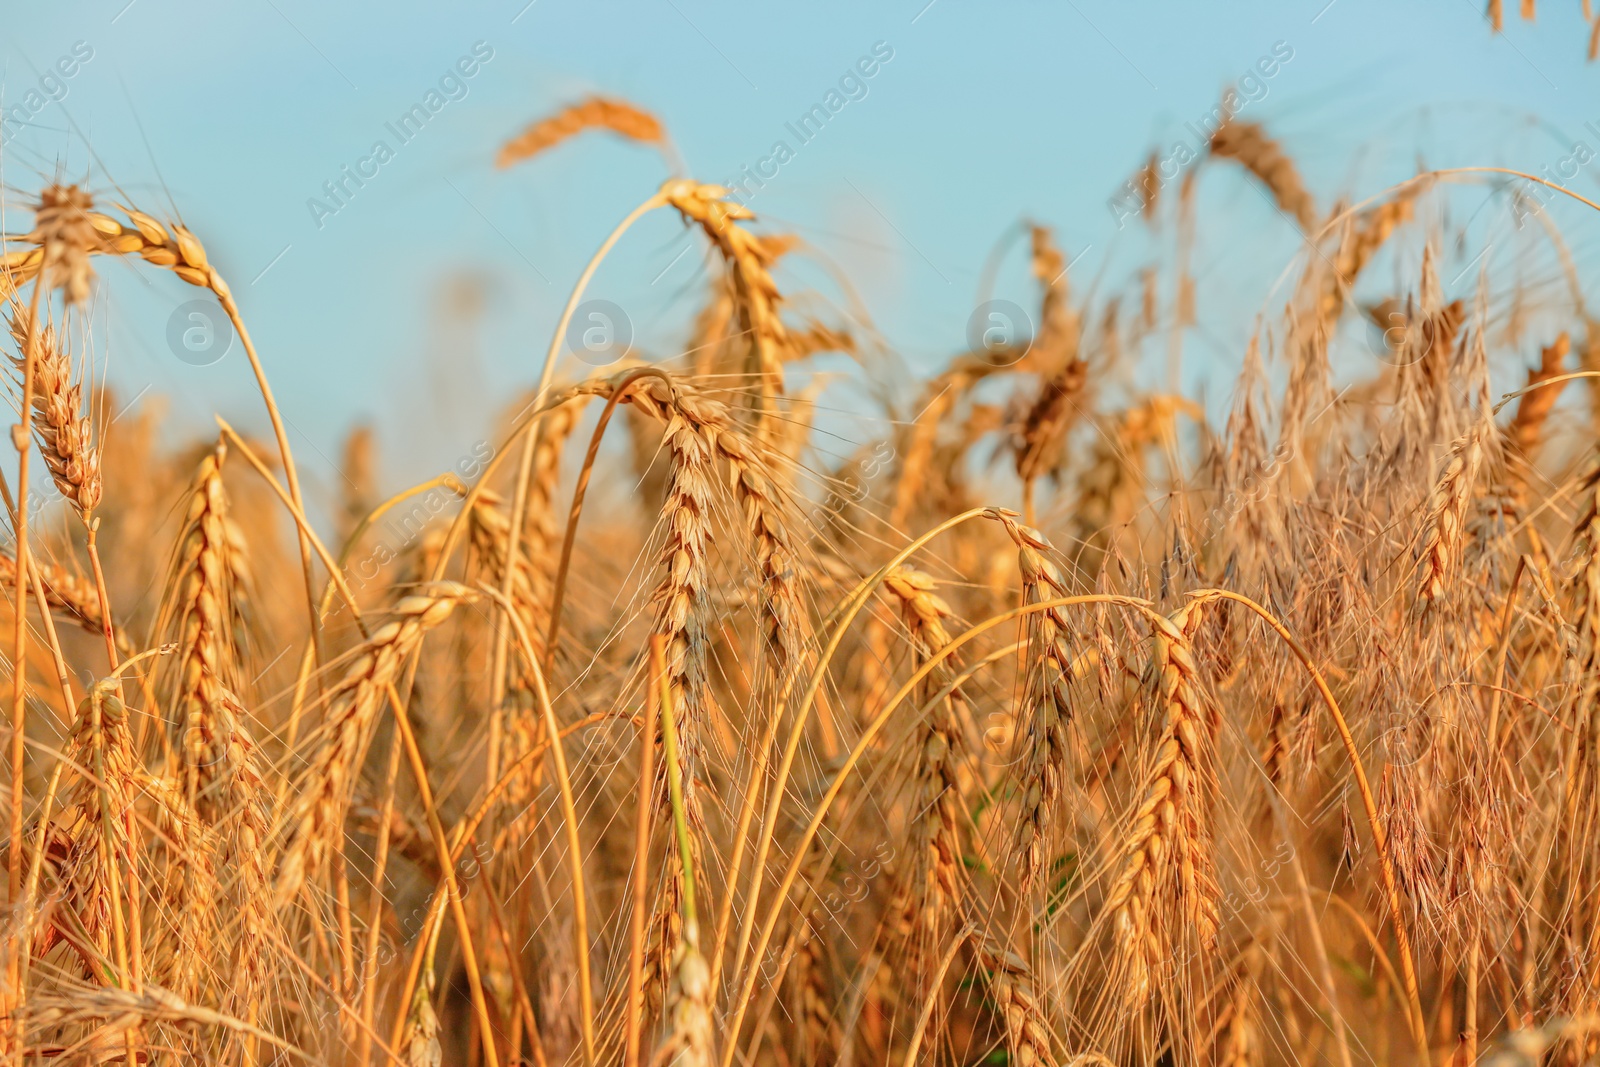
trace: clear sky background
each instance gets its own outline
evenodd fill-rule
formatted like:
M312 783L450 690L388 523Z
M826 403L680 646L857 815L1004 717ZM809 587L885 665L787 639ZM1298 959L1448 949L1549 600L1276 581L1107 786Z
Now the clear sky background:
M532 383L563 300L599 240L666 175L653 153L604 138L576 141L511 172L492 169L495 148L529 121L591 92L619 93L660 115L694 177L723 182L785 140L798 151L752 203L764 223L800 234L818 253L783 282L838 295L820 260L850 277L884 339L912 372L926 373L961 348L985 255L1020 216L1057 226L1077 286L1126 284L1149 255L1135 226L1119 233L1106 202L1154 145L1164 152L1278 41L1294 50L1246 116L1266 122L1301 168L1320 203L1369 195L1427 165L1554 166L1579 139L1600 150L1600 65L1584 64L1587 30L1574 3L1542 5L1537 26L1509 19L1505 37L1491 36L1478 0L1285 0L1212 4L1158 0L925 0L739 4L709 0L647 0L331 3L308 0L62 0L14 7L1 45L4 105L16 105L78 41L94 49L65 89L0 146L8 229L26 228L25 204L43 179L78 180L109 201L121 193L159 217L182 215L237 291L313 484L328 485L340 438L357 419L378 425L389 480L441 470L488 432L484 414ZM242 353L196 368L168 351L164 326L174 307L201 294L174 278L103 261L92 340L97 366L126 398L165 396L173 436L205 431L214 410L260 431L266 427ZM1185 356L1195 384L1225 397L1253 319L1302 242L1237 170L1206 172L1198 267L1202 321ZM702 243L667 212L633 231L590 291L627 308L644 349L670 355L707 277ZM785 129L879 41L894 55L813 141L801 147ZM401 146L386 129L479 42L494 54L413 141ZM320 229L306 202L384 138L396 156ZM1567 204L1554 209L1581 264L1597 259L1600 221ZM1020 249L999 279L999 294L1033 304ZM1570 182L1576 191L1596 192L1596 163Z

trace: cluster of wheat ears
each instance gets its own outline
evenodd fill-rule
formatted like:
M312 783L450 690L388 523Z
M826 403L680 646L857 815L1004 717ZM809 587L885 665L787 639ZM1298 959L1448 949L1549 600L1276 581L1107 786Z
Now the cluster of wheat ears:
M31 231L7 236L0 272L18 412L3 578L7 796L0 950L0 1061L11 1063L642 1065L685 1067L919 1064L1581 1063L1600 1049L1600 496L1592 439L1600 416L1600 331L1571 272L1538 301L1479 272L1449 297L1440 262L1457 238L1436 208L1452 189L1540 180L1485 171L1425 173L1364 203L1320 208L1289 158L1260 126L1233 122L1171 195L1137 175L1153 245L1174 249L1124 293L1076 293L1051 231L1029 226L1039 325L1024 344L963 354L909 389L862 316L824 322L773 277L801 242L765 231L721 188L674 176L623 221L573 292L535 388L503 416L491 460L471 484L449 474L385 498L374 486L371 436L352 436L338 499L308 510L283 422L228 285L189 229L59 184L38 193ZM209 292L235 324L276 440L235 433L168 453L149 405L115 420L108 390L86 388L86 302L105 257L139 261ZM1258 322L1225 422L1136 380L1128 353L1194 328L1196 183L1217 173L1259 185L1307 242L1276 317ZM564 379L559 340L595 266L635 219L672 210L708 248L709 293L678 353ZM853 355L881 400L883 437L826 448L815 425L821 353ZM505 167L596 128L669 152L663 125L623 101L593 99L533 126L500 152ZM375 556L374 533L439 493L454 503ZM1395 280L1380 303L1356 299L1364 270L1388 255ZM1524 236L1565 264L1554 206Z

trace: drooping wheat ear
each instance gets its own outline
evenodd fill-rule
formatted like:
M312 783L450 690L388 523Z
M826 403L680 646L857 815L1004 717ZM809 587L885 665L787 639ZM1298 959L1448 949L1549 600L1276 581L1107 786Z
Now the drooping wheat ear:
M1261 182L1272 195L1279 209L1294 218L1303 232L1311 232L1316 223L1316 211L1312 197L1305 188L1293 162L1259 124L1230 118L1211 135L1210 150L1213 156L1234 159Z
M190 284L213 291L220 300L231 300L231 290L221 275L209 262L202 243L185 227L174 224L170 230L151 216L131 208L122 208L132 225L128 226L105 214L92 212L88 217L101 239L101 249L112 254L137 254L152 265L169 270Z
M627 139L642 143L660 145L664 139L664 128L655 116L621 99L592 96L530 125L521 133L504 144L496 155L495 166L501 169L511 167L587 130L606 130Z
M741 204L726 199L727 189L686 180L670 180L662 186L661 194L687 221L696 222L721 253L729 269L742 330L749 336L751 345L746 373L755 377L763 395L763 412L768 399L784 396L782 362L791 345L788 329L780 317L781 295L768 270L784 247L755 235L737 224L755 216ZM765 427L769 420L763 417L760 426Z
M121 1034L142 1023L161 1022L181 1023L191 1027L211 1027L251 1037L293 1054L297 1062L305 1060L305 1054L280 1038L243 1020L199 1005L191 1005L170 991L146 982L137 992L107 984L96 987L69 985L64 988L41 991L32 1001L29 1023L39 1025L73 1025L95 1020L104 1020L104 1025L83 1041L80 1056L64 1057L72 1062L111 1062L117 1058L111 1042L121 1040Z
M1476 420L1471 427L1457 438L1446 455L1441 471L1432 488L1422 545L1420 571L1416 595L1419 608L1427 608L1442 598L1459 561L1465 522L1483 452L1484 423Z
M329 691L322 738L304 773L305 787L290 817L287 841L279 861L276 896L279 907L294 897L307 878L316 874L336 836L342 834L343 814L358 768L355 761L364 749L370 728L384 702L385 694L407 657L418 647L425 633L445 620L458 605L479 595L459 583L439 582L401 599L393 608L394 619L375 631L356 651L343 677Z
M1202 706L1189 634L1199 622L1200 607L1192 603L1155 624L1153 667L1166 713L1147 787L1121 848L1124 863L1105 900L1105 912L1112 916L1116 940L1127 969L1126 995L1130 1006L1141 1006L1152 992L1152 972L1162 968L1169 957L1171 936L1177 927L1189 926L1203 946L1217 933L1218 911L1210 868L1206 783L1214 772L1209 757L1214 728ZM1161 914L1168 897L1177 904L1170 915Z
M1031 483L1042 474L1057 468L1061 446L1082 408L1080 403L1087 381L1088 365L1079 352L1080 334L1078 317L1068 305L1067 265L1048 228L1036 225L1032 229L1032 270L1041 287L1040 328L1029 354L1044 371L1040 390L1023 417L1014 444L1016 469L1031 503Z
M1023 958L985 934L980 934L972 940L981 965L987 974L989 989L997 1013L1004 1022L1009 1063L1024 1067L1052 1067L1055 1061L1050 1050L1050 1032L1045 1014L1036 992L1032 970Z
M92 584L56 564L29 556L29 571L40 575L50 609L56 614L69 620L89 633L98 635L103 632L101 611L97 593ZM15 583L15 557L7 552L0 552L0 583Z
M1081 411L1081 401L1088 378L1088 363L1075 355L1054 374L1043 382L1038 396L1025 414L1015 448L1015 464L1018 476L1027 483L1058 466L1062 445Z
M962 743L960 708L966 700L958 688L932 708L920 730L914 751L915 816L911 836L914 849L913 890L914 927L922 934L922 946L942 945L944 932L961 899L960 871L961 851L958 833L961 798L957 772ZM933 591L937 582L930 576L903 564L888 575L881 587L899 602L902 620L910 633L919 663L944 648L951 640L946 624L954 617L951 607ZM920 703L924 702L942 687L934 680L946 672L936 672L923 683Z
M1319 313L1326 321L1335 318L1346 294L1355 283L1359 275L1398 227L1413 217L1417 190L1413 186L1388 200L1364 211L1347 222L1333 268L1328 274L1319 305Z
M1043 869L1055 808L1067 768L1069 724L1074 716L1070 693L1074 660L1067 642L1071 630L1064 609L1052 608L1029 616L1029 675L1025 684L1026 752L1019 786L1022 802L1015 851L1019 869L1018 892L1026 895ZM1053 549L1041 532L1003 517L1004 527L1017 545L1024 604L1035 604L1069 595L1060 572L1045 554Z
M91 420L82 414L82 385L73 381L71 361L52 325L43 325L36 333L32 427L48 469L57 488L81 516L87 516L101 500L102 482L98 450L91 443ZM19 350L12 361L21 374L30 323L28 309L17 305L9 314L10 330Z
M791 533L793 505L778 488L771 449L744 433L725 404L696 392L681 380L666 381L654 376L637 380L627 395L627 401L677 434L689 433L703 438L706 451L727 461L733 473L734 494L744 514L754 565L762 585L761 604L767 650L779 671L793 666L803 648L809 631L804 605L796 544ZM577 393L608 398L626 375L611 380L584 384ZM676 447L669 435L668 447Z

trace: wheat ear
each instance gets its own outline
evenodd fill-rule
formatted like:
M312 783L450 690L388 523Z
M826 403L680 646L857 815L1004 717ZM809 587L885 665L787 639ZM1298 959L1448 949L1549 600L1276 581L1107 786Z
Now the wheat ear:
M1065 774L1068 751L1068 728L1073 716L1070 692L1075 664L1066 640L1073 631L1062 608L1050 608L1030 616L1029 643L1030 674L1026 684L1027 749L1021 779L1022 802L1015 851L1019 867L1018 891L1027 893L1043 868L1054 810ZM1041 532L1003 518L1005 527L1017 546L1025 605L1068 596L1061 573L1045 554L1052 548Z
M440 582L401 599L393 608L394 619L380 628L357 649L342 678L329 691L324 727L325 737L303 775L307 786L292 814L288 841L279 860L276 895L279 906L290 900L326 857L333 838L342 834L342 811L357 772L356 759L364 749L370 726L381 707L386 690L411 652L416 649L425 633L445 620L461 602L475 598L477 593L457 583Z
M528 126L524 131L502 145L496 157L495 167L505 169L530 158L587 130L606 130L633 141L659 145L664 142L664 128L655 116L623 100L597 96L592 96Z
M1157 910L1170 882L1178 904L1178 914L1193 927L1203 945L1215 935L1219 916L1209 869L1204 801L1211 727L1202 708L1189 631L1198 621L1199 605L1191 604L1155 624L1153 667L1166 715L1142 801L1121 844L1122 867L1107 896L1104 908L1113 918L1116 940L1128 968L1127 1000L1133 1005L1142 1005L1152 992L1152 971L1161 967L1168 956L1169 933Z

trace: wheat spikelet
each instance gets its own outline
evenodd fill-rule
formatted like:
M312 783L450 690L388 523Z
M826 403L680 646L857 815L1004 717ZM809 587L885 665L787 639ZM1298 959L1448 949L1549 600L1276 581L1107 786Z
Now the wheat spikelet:
M664 130L655 116L621 99L593 96L532 124L501 147L496 157L495 166L502 169L513 166L587 130L602 129L637 142L660 145L664 139Z
M379 628L357 649L342 678L329 690L324 722L325 736L304 773L306 787L290 817L289 838L279 859L276 893L279 906L293 898L307 878L314 875L341 830L342 812L359 768L354 763L364 748L368 732L403 661L416 649L425 633L446 619L457 605L477 595L457 583L442 582L400 599L393 608L394 620Z
M90 420L82 415L82 385L74 383L70 358L59 344L55 329L47 324L38 330L35 337L32 427L48 469L57 488L81 516L88 516L101 500L102 484L98 450L91 443ZM30 322L27 309L18 306L9 313L10 328L20 353L12 359L20 375L23 369Z
M1216 157L1234 159L1260 181L1272 195L1279 209L1295 219L1302 231L1310 233L1316 225L1316 211L1312 197L1307 191L1293 162L1258 123L1230 119L1217 129L1210 140L1210 152Z
M1152 992L1152 974L1168 958L1169 926L1157 912L1170 882L1179 915L1204 945L1215 935L1219 917L1209 870L1204 812L1209 740L1212 729L1201 707L1196 668L1187 631L1199 622L1200 608L1193 603L1155 625L1153 667L1165 709L1165 718L1147 788L1120 847L1124 858L1120 872L1107 894L1104 909L1112 918L1117 944L1128 969L1126 992L1130 1006L1142 1005Z
M706 773L705 740L712 712L708 672L709 640L707 632L709 574L707 556L711 547L715 473L711 445L697 427L681 417L669 418L663 436L672 461L661 518L666 538L659 556L663 570L653 593L654 611L653 632L664 637L666 677L672 706L678 712L679 762L692 859L698 862L698 850L705 825L699 783ZM671 986L684 949L681 913L686 873L679 862L672 859L654 908L651 945L652 1001L661 985ZM664 772L655 791L656 818L665 818L667 784ZM647 392L634 396L635 406Z
M54 1049L46 1054L53 1056L61 1055L69 1062L80 1062L76 1058L63 1055L69 1051L84 1053L87 1062L115 1062L125 1051L119 1046L113 1046L110 1040L143 1022L164 1021L204 1027L212 1027L257 1038L303 1058L304 1053L245 1020L198 1005L189 1004L174 993L153 984L146 984L136 991L105 985L94 987L72 985L59 992L39 996L35 1002L36 1010L28 1021L34 1025L56 1025L91 1020L106 1020L104 1027L74 1050ZM146 1054L141 1052L139 1058L142 1063Z

